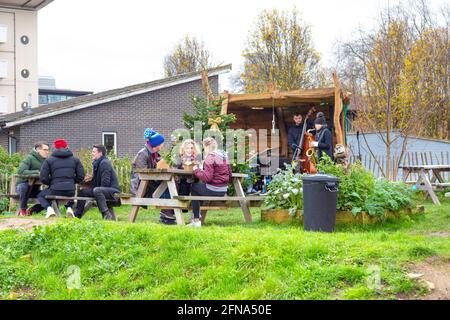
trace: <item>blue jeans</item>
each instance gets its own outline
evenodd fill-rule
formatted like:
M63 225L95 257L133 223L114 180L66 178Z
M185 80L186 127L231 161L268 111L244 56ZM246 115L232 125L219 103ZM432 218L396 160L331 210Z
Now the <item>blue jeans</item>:
M29 198L36 198L40 191L39 186L40 185L33 185L32 189L30 191L30 185L29 187L28 182L22 182L16 186L16 191L19 196L20 202L20 209L27 209L27 205ZM34 212L38 212L43 210L43 208L38 204L34 206Z

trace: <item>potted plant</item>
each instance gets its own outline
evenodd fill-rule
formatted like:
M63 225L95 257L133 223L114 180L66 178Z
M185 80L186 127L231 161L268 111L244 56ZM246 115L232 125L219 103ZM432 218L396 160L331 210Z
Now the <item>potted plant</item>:
M268 189L261 213L261 221L271 221L279 223L292 221L299 217L303 206L303 198L301 174L295 173L291 165L287 165L285 170L278 169L278 173L273 176L268 188Z

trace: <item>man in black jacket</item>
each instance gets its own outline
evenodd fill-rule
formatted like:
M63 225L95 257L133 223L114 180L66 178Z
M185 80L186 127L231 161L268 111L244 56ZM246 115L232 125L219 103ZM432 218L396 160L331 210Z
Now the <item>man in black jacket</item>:
M118 178L116 173L114 170L110 161L106 156L106 148L102 145L94 145L92 150L93 168L93 175L89 176L84 180L87 182L91 181L91 186L92 187L80 190L79 195L81 197L95 197L99 209L102 215L105 220L116 220L114 213L108 205L107 200L114 200L114 194L120 193L120 188ZM76 210L74 216L81 219L84 214L85 201L78 201Z
M324 153L328 155L333 160L332 146L333 148L332 140L332 136L330 131L327 126L326 120L323 113L319 113L315 121L316 136L316 141L312 142L312 146L318 149L317 155L319 160L322 159Z
M293 119L295 124L289 129L288 134L288 142L289 148L291 148L294 153L297 147L297 146L300 142L301 135L303 131L303 118L301 114L299 113L295 113ZM314 122L310 121L307 121L307 126L306 130L315 128L314 127Z
M73 153L68 149L68 145L66 141L62 139L54 141L55 150L50 157L43 162L40 173L40 181L44 184L49 186L49 188L42 191L38 194L37 198L42 207L47 210L46 218L56 215L48 200L44 197L51 195L71 197L75 195L75 185L83 181L84 177L84 169L79 159L73 156Z

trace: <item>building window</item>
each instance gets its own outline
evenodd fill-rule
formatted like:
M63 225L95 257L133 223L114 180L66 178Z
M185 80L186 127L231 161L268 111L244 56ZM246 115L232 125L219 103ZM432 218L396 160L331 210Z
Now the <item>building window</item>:
M11 136L9 136L8 139L8 150L10 155L16 153L17 153L17 139L15 137Z
M48 104L48 96L46 95L39 95L39 105L43 105Z
M117 154L117 134L114 132L103 132L102 135L102 140L103 144L106 148L108 156L112 151L112 153Z

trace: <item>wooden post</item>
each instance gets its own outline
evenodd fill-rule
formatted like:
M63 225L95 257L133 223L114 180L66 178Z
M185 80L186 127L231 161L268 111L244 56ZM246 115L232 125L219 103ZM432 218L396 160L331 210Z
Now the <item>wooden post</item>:
M244 215L244 217L247 223L251 223L252 222L252 218L251 214L249 210L247 201L239 201L240 205ZM245 193L244 192L240 181L239 178L233 178L233 184L235 188L236 192L236 195L241 197L245 197Z
M283 112L281 108L276 108L276 112L278 120L280 133L281 143L281 156L286 157L287 157L288 153L288 136L287 130L284 119Z
M16 190L17 178L16 176L12 175L11 180L10 187L9 191L10 195L14 195L16 194ZM17 201L13 198L10 198L9 209L10 212L12 212L12 208L16 205Z
M336 72L333 73L333 78L335 89L334 115L333 123L334 123L336 139L337 140L337 144L341 144L344 145L343 132L341 124L341 115L343 111L343 104L341 94L342 93L340 83Z
M221 115L224 115L228 113L229 94L228 91L223 91L225 92L221 95L225 98L222 102Z
M176 187L175 179L173 176L170 181L167 181L167 184L169 191L171 199L173 199L178 196L178 193ZM175 215L176 219L178 225L185 225L182 213L182 210L178 208L174 208Z
M440 201L439 200L434 192L433 188L430 181L427 172L426 174L424 168L420 169L420 176L421 180L423 180L424 184L424 186L422 187L419 182L420 179L418 179L418 181L417 185L421 187L420 188L420 189L424 190L431 196L432 200L435 205L440 205Z
M141 180L139 186L136 197L140 198L144 198L146 192L150 181L148 180ZM133 206L131 212L129 216L129 221L133 223L136 221L137 216L140 206L136 205L137 206Z

